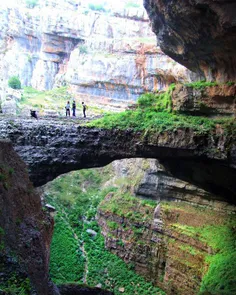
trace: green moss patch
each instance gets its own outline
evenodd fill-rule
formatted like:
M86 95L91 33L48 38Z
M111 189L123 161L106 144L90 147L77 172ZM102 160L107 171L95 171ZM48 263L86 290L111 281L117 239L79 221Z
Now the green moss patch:
M235 122L235 119L224 118L220 119L214 118L216 119L197 116L183 115L172 112L171 101L171 94L174 88L172 84L165 93L158 94L150 93L144 94L139 98L136 109L114 114L106 114L103 118L89 122L86 126L110 129L114 128L121 129L132 129L135 131L156 132L158 133L166 131L174 131L181 128L187 129L188 128L199 134L206 134L212 131L216 128L216 124L222 124L223 128L227 124L232 126L232 122Z
M202 89L206 87L211 87L219 85L219 83L217 82L208 82L204 80L200 81L189 83L184 84L185 86L197 89Z
M117 215L128 219L132 222L140 222L138 223L147 222L151 222L153 217L153 213L157 203L156 201L148 200L143 200L136 197L132 196L128 193L121 194L118 190L118 192L113 192L111 197L109 194L108 200L106 197L99 206L99 210Z
M236 230L236 221L234 217L234 221L230 221L224 225L216 227L217 226L206 226L202 231L201 235L214 250L214 254L208 256L209 267L203 279L200 291L204 293L207 291L214 295L218 294L227 295L236 294Z

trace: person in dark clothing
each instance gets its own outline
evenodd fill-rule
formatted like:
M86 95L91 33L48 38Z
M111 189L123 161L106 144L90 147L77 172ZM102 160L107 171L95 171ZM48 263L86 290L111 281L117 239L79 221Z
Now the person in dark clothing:
M66 117L68 115L70 118L70 102L68 101L65 107L66 111Z
M32 110L30 110L31 117L33 117L38 120L38 115L37 117L36 111Z
M73 114L72 114L75 118L76 114L75 116L76 104L74 99L73 101L72 108Z
M85 104L84 103L83 101L82 103L83 109L83 114L85 119L86 117L86 110L87 108Z

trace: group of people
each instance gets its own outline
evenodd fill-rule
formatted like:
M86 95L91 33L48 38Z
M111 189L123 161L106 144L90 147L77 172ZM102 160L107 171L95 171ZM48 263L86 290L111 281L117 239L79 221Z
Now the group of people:
M66 116L69 116L70 118L70 109L71 109L70 105L70 101L68 101L65 107L66 111ZM72 116L74 117L76 116L75 112L76 114L76 104L75 100L73 100L72 107ZM33 117L38 120L38 116L36 111L34 110L30 110L30 114L32 118ZM83 101L82 103L83 115L85 119L86 117L86 111L87 107Z
M70 102L68 101L65 107L66 111L66 116L69 116L70 118L70 111L71 107L70 106ZM76 105L75 100L73 100L72 107L72 116L74 117L76 116L75 111L76 113ZM82 102L83 114L84 118L86 118L86 110L87 108L85 104L83 103L85 102Z

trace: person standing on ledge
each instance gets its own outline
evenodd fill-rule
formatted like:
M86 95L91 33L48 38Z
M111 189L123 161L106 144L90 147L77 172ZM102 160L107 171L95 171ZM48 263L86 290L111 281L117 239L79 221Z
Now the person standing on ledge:
M83 114L85 119L86 117L86 110L87 108L85 104L84 103L83 101L82 103L83 109Z
M68 115L70 118L70 102L68 101L65 107L66 111L66 117Z
M76 105L75 100L73 100L72 108L73 114L72 113L73 117L77 116L75 115Z

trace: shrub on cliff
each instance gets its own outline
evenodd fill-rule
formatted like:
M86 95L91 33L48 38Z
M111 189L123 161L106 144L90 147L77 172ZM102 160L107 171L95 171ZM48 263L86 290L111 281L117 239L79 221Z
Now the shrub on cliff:
M88 8L89 6L89 9L96 11L100 11L105 12L106 10L103 4L95 4L89 3Z
M8 85L10 88L17 89L21 89L21 83L18 77L16 76L12 76L8 81Z
M79 50L81 54L87 54L88 53L88 49L86 45L82 44L79 46Z
M139 4L134 1L129 1L125 4L125 8L140 8L140 4Z
M38 0L27 0L25 1L26 3L27 8L33 8L38 4Z

